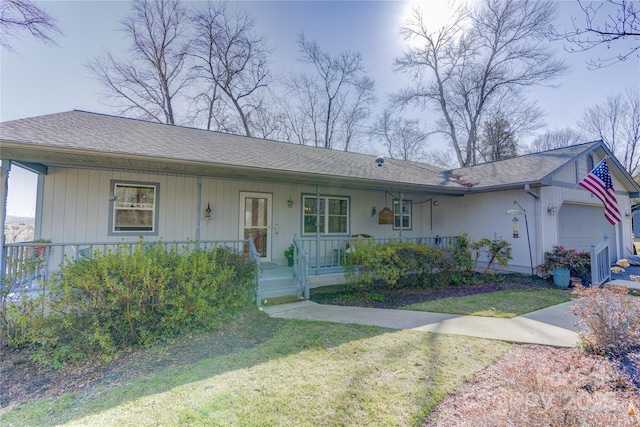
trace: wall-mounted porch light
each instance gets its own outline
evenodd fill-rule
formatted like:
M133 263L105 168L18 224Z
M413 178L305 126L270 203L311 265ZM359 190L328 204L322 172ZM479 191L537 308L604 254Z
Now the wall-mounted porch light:
M555 216L557 214L558 210L559 209L555 206L549 206L547 210L547 211L551 216Z
M113 202L117 200L117 197L113 192L109 194L108 199L111 202Z
M293 202L291 198L289 198L287 202L288 207L291 208L292 208L293 204Z
M208 203L207 207L204 212L204 217L207 221L207 224L211 218L212 214L212 210L210 207L210 203Z

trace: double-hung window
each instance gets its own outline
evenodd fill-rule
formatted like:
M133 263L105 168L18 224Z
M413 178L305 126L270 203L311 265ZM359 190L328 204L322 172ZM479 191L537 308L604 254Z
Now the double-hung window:
M115 197L111 217L111 234L117 235L122 234L157 234L157 216L159 184L155 183L142 183L122 182L112 181L112 193Z
M399 200L394 200L393 202L394 224L393 229L412 229L412 223L411 218L412 202L409 200L402 200L402 205Z
M303 198L303 234L314 234L317 232L321 234L348 234L349 228L350 201L348 197L328 196L320 196L319 201L317 196L305 195Z

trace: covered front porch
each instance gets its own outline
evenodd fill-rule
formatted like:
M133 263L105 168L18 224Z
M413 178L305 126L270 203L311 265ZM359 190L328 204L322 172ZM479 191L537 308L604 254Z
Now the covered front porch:
M299 238L295 235L293 241L294 251L293 266L283 266L271 263L260 264L260 272L259 287L257 293L259 304L263 298L294 295L309 299L310 288L340 284L345 283L344 274L344 264L347 256L355 251L357 242L370 242L375 245L393 242L401 242L445 248L450 247L456 243L458 236L433 236L398 238L377 238L356 235L349 237L317 238Z
M114 242L74 242L70 243L44 242L28 242L8 243L3 246L4 257L2 261L2 297L17 298L24 294L30 295L47 292L47 281L66 263L89 257L96 253L121 250L133 251L136 245L141 242L146 245L163 245L166 249L189 250L197 248L212 250L220 247L243 253L255 261L257 270L256 291L256 301L259 305L262 299L283 296L298 295L308 299L310 288L344 283L344 263L348 254L353 252L358 241L366 241L376 245L397 241L447 248L456 243L457 236L431 236L402 238L370 238L359 236L318 239L294 237L292 242L294 246L294 259L293 266L284 265L271 262L261 262L252 238L244 240L190 241L166 242L162 241Z

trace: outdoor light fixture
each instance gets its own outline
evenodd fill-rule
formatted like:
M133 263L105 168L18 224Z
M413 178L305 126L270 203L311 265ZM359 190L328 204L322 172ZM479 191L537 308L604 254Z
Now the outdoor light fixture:
M434 202L433 200L433 206L437 206L435 207L439 206L439 201L435 200Z
M292 208L293 204L293 202L291 198L289 198L287 202L288 207L291 208Z
M113 192L109 194L108 199L111 202L113 202L117 200L117 197Z
M629 218L633 217L633 213L629 212L626 212L625 216L628 218Z
M532 257L530 237L529 233L527 216L526 211L517 201L514 201L514 205L518 206L519 209L510 209L506 211L506 215L513 215L515 216L523 215L525 219L525 224L527 236L528 246L530 259L531 271L532 276L534 276L534 269ZM516 216L513 221L513 237L518 239L519 235L519 222Z
M211 219L212 214L212 210L210 207L210 203L208 203L207 207L204 212L204 218L206 218L208 224L210 217Z
M559 209L555 206L549 206L547 210L547 211L550 215L555 216L557 214L558 210Z

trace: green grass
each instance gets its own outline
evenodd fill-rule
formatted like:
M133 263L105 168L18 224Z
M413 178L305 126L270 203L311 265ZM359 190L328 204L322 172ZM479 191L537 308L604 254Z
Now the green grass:
M138 379L110 389L96 388L86 392L65 395L55 400L42 400L7 409L0 416L0 424L4 426L30 425L141 426L148 425L189 426L271 426L418 425L437 403L495 360L510 347L506 343L460 336L391 330L375 327L289 320L274 327L274 320L261 313L257 321L266 330L273 328L271 338L257 345L178 368L161 370L148 377Z
M527 289L507 290L469 296L453 298L447 298L410 305L401 308L407 310L457 314L487 317L510 318L568 301L572 299L572 294L566 290L542 288L544 289Z

